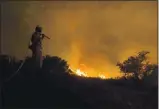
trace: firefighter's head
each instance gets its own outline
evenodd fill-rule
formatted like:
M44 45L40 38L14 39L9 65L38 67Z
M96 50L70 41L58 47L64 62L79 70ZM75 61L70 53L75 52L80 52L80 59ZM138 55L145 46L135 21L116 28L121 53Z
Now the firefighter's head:
M38 24L35 29L36 32L42 32L42 26L41 28Z

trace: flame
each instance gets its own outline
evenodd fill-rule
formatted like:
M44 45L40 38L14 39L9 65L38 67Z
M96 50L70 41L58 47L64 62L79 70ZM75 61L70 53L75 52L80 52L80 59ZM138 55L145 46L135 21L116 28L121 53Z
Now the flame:
M85 77L93 77L89 75L88 75L86 71L86 67L87 68L84 64L80 64L79 68L78 68L75 70L74 70L70 68L74 73L75 75ZM100 73L97 77L96 75L96 78L105 79L106 79L106 76Z
M87 74L79 69L77 69L75 73L80 76L88 77L87 76Z
M103 74L99 74L99 77L102 79L106 79L106 78Z

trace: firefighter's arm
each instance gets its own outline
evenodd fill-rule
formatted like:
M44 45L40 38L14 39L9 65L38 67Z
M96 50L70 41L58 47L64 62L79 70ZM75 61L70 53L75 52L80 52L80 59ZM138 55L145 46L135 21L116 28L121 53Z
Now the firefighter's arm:
M42 40L45 36L47 39L51 39L49 37L44 34L42 34Z

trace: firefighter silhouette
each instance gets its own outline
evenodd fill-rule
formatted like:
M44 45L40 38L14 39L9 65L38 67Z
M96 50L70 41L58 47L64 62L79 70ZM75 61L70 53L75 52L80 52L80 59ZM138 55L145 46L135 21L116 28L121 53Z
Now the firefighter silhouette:
M30 48L32 52L32 56L35 60L36 67L41 68L42 66L42 60L43 62L42 55L42 41L44 38L45 37L49 39L50 39L50 38L43 34L42 33L42 26L41 28L38 24L35 29L35 31L32 35L31 40L31 45L29 45L29 50Z

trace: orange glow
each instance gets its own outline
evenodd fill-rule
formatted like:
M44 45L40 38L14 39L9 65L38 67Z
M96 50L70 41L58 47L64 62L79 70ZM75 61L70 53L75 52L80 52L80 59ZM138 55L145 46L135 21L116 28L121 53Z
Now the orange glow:
M86 68L86 65L82 64L81 64L79 65L79 69L78 67L76 70L74 70L71 68L70 68L74 73L75 75L85 77L91 77L95 78L106 79L106 77L107 76L103 75L106 73L98 73L98 75L96 75L92 76L91 74L95 72L91 72L87 66ZM90 72L87 73L87 70L90 71ZM107 77L107 78L111 78L109 77Z
M106 79L107 78L103 75L101 74L98 76L102 79Z
M87 76L87 74L79 69L77 69L75 73L80 76L88 77Z
M104 2L82 2L84 1L76 2L50 2L46 1L48 2L29 3L29 7L26 8L25 12L20 12L24 14L21 19L25 19L25 22L22 24L27 24L26 27L30 27L30 32L32 32L34 26L38 24L44 28L43 32L47 34L51 39L50 41L46 40L43 41L43 55L50 55L57 56L61 57L66 60L72 69L82 75L81 72L87 73L87 77L100 77L112 78L121 77L123 73L120 73L119 69L116 65L117 61L122 61L126 59L130 56L136 55L136 53L142 50L146 50L150 51L149 60L153 63L157 63L157 1L147 2L144 1L140 2ZM22 50L15 49L10 47L10 52L8 47L6 48L6 52L17 54L21 54ZM29 40L29 36L22 40L20 39L25 44L20 48L25 48L27 40ZM88 67L80 66L81 62L88 66ZM11 35L6 33L6 37ZM19 35L19 33L14 35L15 37ZM16 12L15 9L11 8L13 10ZM26 33L20 33L21 35ZM8 27L5 29L8 30Z

